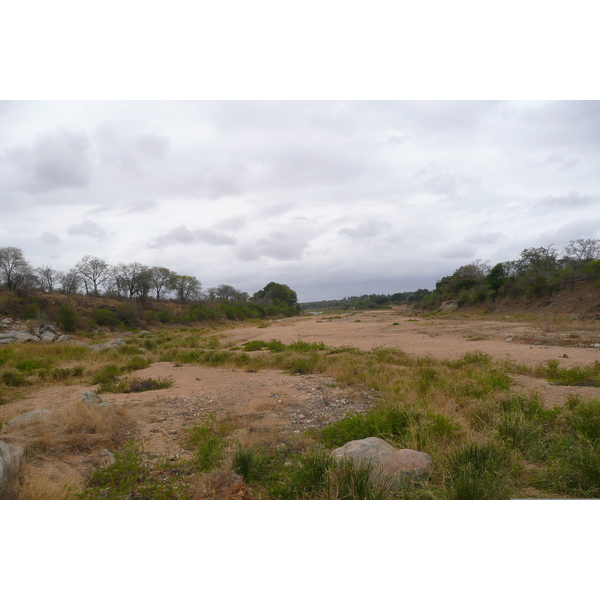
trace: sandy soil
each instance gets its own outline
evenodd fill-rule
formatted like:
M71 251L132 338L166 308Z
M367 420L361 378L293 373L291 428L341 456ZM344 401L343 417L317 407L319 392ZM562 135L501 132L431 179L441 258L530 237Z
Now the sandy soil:
M244 423L244 435L268 435L275 431L283 435L291 435L339 419L349 410L365 411L376 399L376 393L337 385L331 378L319 375L289 375L273 370L250 372L240 369L213 368L190 365L179 366L171 363L156 363L135 374L140 377L173 377L174 385L170 389L131 394L105 394L102 399L113 405L124 408L132 423L131 436L143 441L146 451L157 456L186 457L186 450L182 446L186 428L206 415L214 414L221 419L227 415ZM469 351L480 350L498 359L510 358L531 366L556 358L564 366L588 364L600 359L600 348L588 347L600 341L595 331L542 331L539 325L501 319L488 321L451 316L442 320L428 320L397 311L345 315L331 320L321 315L305 316L274 322L267 328L239 327L222 333L219 340L226 346L250 340L321 341L330 346L350 345L366 351L378 346L395 347L414 355L440 358L456 358ZM71 385L43 389L22 400L0 407L0 423L37 408L55 410L66 403L77 402L80 395L91 387ZM52 479L69 479L81 482L94 467L106 463L110 455L102 449L90 454L35 459L29 467L42 470ZM541 399L550 406L563 403L575 392L584 398L600 398L600 389L553 386L542 380L523 376L513 376L514 385L527 390L537 390ZM11 426L5 426L1 439L11 442Z

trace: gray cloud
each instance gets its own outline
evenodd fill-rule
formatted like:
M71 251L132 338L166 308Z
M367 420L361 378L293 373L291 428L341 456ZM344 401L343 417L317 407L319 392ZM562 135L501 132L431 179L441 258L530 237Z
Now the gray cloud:
M216 227L230 231L239 231L245 228L248 222L248 218L241 216L239 217L234 217L222 220L216 223Z
M284 214L292 210L295 206L293 202L281 202L283 203L271 204L266 206L257 211L256 214L259 217L271 217L280 215Z
M558 166L562 170L569 170L574 168L581 162L581 158L576 156L570 156L566 151L558 150L550 153L542 163L543 165Z
M88 136L84 134L76 134L63 127L57 134L41 136L30 146L22 145L6 149L7 162L17 171L17 182L24 191L38 193L67 188L84 188L89 186L91 180L92 164L88 154L90 144Z
M489 245L494 244L500 239L506 237L503 233L497 232L489 232L487 233L475 233L468 236L464 238L464 243L475 244L484 244Z
M254 261L259 259L264 256L281 261L288 261L300 259L309 245L306 240L299 238L295 238L287 233L279 231L275 231L270 233L267 237L262 238L253 244L240 248L237 253L239 259L245 261Z
M208 229L200 229L190 230L186 225L182 225L165 234L160 236L148 244L148 248L164 248L169 246L182 244L185 245L191 244L204 243L215 246L224 245L234 245L238 242L235 237L231 236Z
M594 196L583 194L577 191L573 191L563 196L548 196L543 199L540 204L547 207L562 207L571 208L589 205L600 201L600 196Z
M159 203L155 200L143 200L136 202L132 203L127 209L123 211L125 214L129 214L148 211L153 210L159 207Z
M70 236L84 236L92 238L101 239L105 238L109 232L97 223L86 218L82 223L70 226L66 229Z
M460 244L455 244L449 246L440 253L441 257L449 259L466 259L474 257L477 251L470 245Z
M138 137L136 141L137 151L143 156L151 160L165 160L170 144L170 139L163 135L145 134Z
M343 228L339 230L339 234L345 235L354 239L359 239L378 236L388 231L392 228L391 224L387 222L376 220L371 220L360 224L354 228Z
M549 244L566 245L569 241L581 238L598 238L600 234L600 219L591 219L589 220L574 220L568 222L558 229L545 231L537 238L537 243L545 246Z
M45 232L38 238L43 244L53 245L57 245L61 243L61 238L57 234L50 232Z

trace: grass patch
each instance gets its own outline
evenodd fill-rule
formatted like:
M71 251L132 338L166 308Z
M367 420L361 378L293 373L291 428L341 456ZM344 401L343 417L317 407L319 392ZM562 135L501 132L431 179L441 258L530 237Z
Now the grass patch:
M472 500L503 499L509 497L509 492L507 478L510 466L510 461L507 452L500 447L490 444L482 444L470 443L450 453L448 460L449 471L448 498L458 500Z
M96 391L98 393L136 393L154 390L168 389L174 385L173 379L169 377L163 378L149 378L133 378L124 380L120 380L103 383Z

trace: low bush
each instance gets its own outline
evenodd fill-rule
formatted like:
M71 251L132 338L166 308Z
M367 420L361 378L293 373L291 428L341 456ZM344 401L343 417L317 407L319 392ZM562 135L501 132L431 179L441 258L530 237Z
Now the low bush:
M78 315L75 310L66 304L61 304L58 311L58 324L61 330L68 332L72 332L76 330L80 323L80 319Z

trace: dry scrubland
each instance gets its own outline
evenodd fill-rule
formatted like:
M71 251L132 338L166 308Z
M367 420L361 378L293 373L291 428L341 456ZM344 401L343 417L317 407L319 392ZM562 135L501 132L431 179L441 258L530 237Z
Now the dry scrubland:
M391 310L299 316L278 321L192 327L160 327L150 332L100 333L77 337L86 343L99 343L118 336L127 340L123 347L95 352L86 346L11 344L0 349L0 440L27 448L28 458L19 487L20 499L96 498L299 499L351 498L468 499L600 497L600 372L600 322L548 315L419 313L405 307ZM396 447L428 452L435 462L432 477L392 491L374 485L365 470L331 462L329 452L350 440L380 436ZM85 405L77 399L86 390L96 391L112 408ZM35 409L51 411L37 420L7 425L8 420Z

